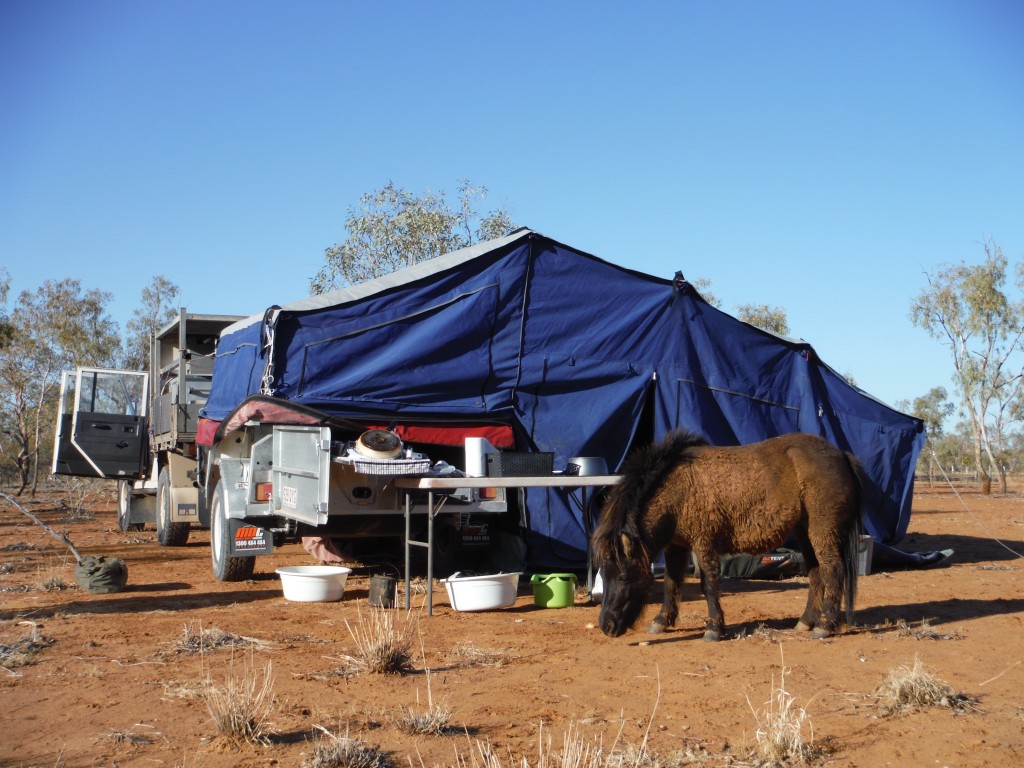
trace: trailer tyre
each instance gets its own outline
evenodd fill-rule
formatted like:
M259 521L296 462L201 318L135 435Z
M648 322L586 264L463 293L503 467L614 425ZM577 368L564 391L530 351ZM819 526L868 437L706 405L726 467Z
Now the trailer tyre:
M117 504L119 528L124 532L143 531L146 524L138 522L131 522L131 481L121 479L117 481Z
M158 478L157 497L157 523L156 527L158 543L163 546L184 546L189 538L190 523L171 522L171 486L168 467L161 468Z
M229 556L230 546L230 538L226 504L224 500L225 491L223 481L219 481L214 491L210 513L210 528L211 556L214 576L217 580L231 582L243 581L252 577L254 570L256 557L247 557Z

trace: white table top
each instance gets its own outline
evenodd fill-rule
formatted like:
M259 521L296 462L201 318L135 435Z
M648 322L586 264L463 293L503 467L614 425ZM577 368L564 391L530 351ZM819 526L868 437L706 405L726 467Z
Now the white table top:
M513 477L397 477L395 481L396 487L408 489L433 490L450 490L460 488L485 488L570 487L591 487L615 485L621 480L621 475L593 475L589 476L569 475L553 475Z

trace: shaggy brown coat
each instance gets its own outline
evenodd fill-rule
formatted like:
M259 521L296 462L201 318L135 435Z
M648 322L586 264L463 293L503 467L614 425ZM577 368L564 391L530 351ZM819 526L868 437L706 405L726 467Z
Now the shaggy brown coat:
M611 490L601 519L593 535L595 562L600 566L604 587L600 623L605 633L618 636L638 621L653 578L650 560L665 551L665 588L663 604L649 631L660 632L675 624L682 582L693 551L709 612L705 640L718 640L725 626L719 601L720 555L734 553L762 554L779 546L794 533L808 568L809 586L807 605L796 627L814 630L815 636L826 637L838 628L842 599L845 592L847 622L852 624L856 589L856 547L861 528L862 471L856 459L818 436L796 433L741 447L711 447L695 435L675 431L663 441L636 452L624 464L621 482Z

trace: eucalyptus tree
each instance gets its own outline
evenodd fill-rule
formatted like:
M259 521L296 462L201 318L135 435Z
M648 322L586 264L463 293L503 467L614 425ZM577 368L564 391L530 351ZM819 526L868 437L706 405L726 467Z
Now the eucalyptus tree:
M49 447L50 441L42 435L54 422L57 389L62 370L81 364L113 366L117 361L121 341L117 326L105 309L111 297L109 293L96 290L83 291L79 280L67 278L60 281L46 281L38 291L22 291L7 317L8 336L0 349L0 420L3 426L0 447L3 457L14 465L20 483L19 496L31 482L33 493L38 482L41 453Z
M177 300L180 294L180 288L161 274L153 278L151 284L141 291L141 304L133 312L133 316L127 321L125 329L123 367L132 370L139 370L147 367L150 353L150 337L176 317L179 309Z
M953 379L957 386L962 408L968 418L973 439L975 464L983 492L991 492L991 471L998 473L1004 493L1006 489L1006 465L997 458L996 435L1007 428L1007 420L1015 411L1009 406L1019 399L1024 375L1024 353L1020 347L1024 330L1024 303L1006 291L1008 262L1000 247L990 240L983 244L984 260L979 264L943 264L935 275L926 274L927 285L911 303L911 321L949 348L954 368ZM1019 292L1024 289L1024 265L1017 265L1015 284Z
M944 424L946 419L953 414L955 407L953 403L949 401L947 390L942 386L933 388L926 394L914 399L912 403L904 400L896 403L897 409L911 414L924 421L926 438L925 448L921 458L927 462L929 483L933 481L934 470L936 462L936 446L941 442L944 435Z
M784 309L780 307L773 307L766 304L743 304L737 306L737 315L740 320L783 337L788 336L790 332L787 315Z
M322 293L338 288L357 284L480 241L507 234L515 228L508 213L500 208L481 217L473 203L486 196L486 188L471 186L467 180L460 180L456 207L452 207L445 192L433 193L428 191L419 197L390 183L381 189L362 195L358 209L350 208L345 220L346 239L326 249L324 254L325 264L310 282L313 293Z

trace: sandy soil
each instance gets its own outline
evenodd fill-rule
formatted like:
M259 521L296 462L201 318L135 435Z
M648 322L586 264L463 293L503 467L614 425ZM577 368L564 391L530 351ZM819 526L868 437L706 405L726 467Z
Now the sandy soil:
M116 595L93 595L76 588L67 549L0 498L0 766L301 766L311 760L324 728L379 751L384 765L482 765L482 743L497 749L497 764L509 767L561 752L567 732L589 745L635 752L645 744L650 765L755 765L759 722L780 689L791 695L794 711L805 710L803 737L821 751L814 763L838 766L971 766L1024 764L1024 596L1021 589L1024 513L1021 495L983 497L971 491L920 487L905 550L956 550L944 568L873 573L861 579L856 626L835 638L817 642L790 629L805 600L806 579L728 583L722 602L734 635L716 645L701 642L704 610L693 583L677 629L656 638L642 629L612 640L595 628L598 609L581 591L570 609L538 609L524 578L515 607L486 613L459 613L450 608L443 587L436 589L434 616L417 611L412 672L405 675L357 674L345 659L358 653L350 629L369 625L368 570L355 571L339 603L290 603L283 598L275 567L312 562L297 545L261 560L252 581L221 585L210 574L207 531L195 531L184 548L159 548L152 531L121 533L110 498L87 501L88 515L77 516L51 495L22 503L71 538L83 553L123 556L129 567L129 587ZM218 684L261 677L270 668L274 697L266 745L237 744L218 734L202 693L204 678ZM965 707L883 712L875 692L893 671L916 664L971 702ZM432 700L435 712L450 714L451 733L416 735L401 724L403 717L429 715ZM218 647L189 654L189 641L215 630L258 641L256 647Z

